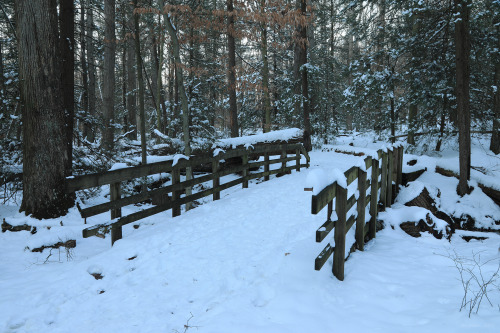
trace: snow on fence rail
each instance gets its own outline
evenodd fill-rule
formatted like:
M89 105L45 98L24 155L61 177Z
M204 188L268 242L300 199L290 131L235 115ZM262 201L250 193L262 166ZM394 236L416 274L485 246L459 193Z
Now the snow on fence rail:
M117 240L122 238L122 226L172 208L173 217L181 214L181 205L213 194L213 200L220 200L220 192L231 187L242 184L243 188L247 188L249 180L261 177L268 181L270 175L289 172L293 169L300 171L300 167L309 167L309 157L302 144L269 144L267 145L236 149L225 152L217 149L213 156L202 156L174 161L170 160L93 174L79 176L66 179L66 191L71 193L80 190L106 185L110 185L110 201L102 204L84 208L77 206L83 219L109 211L111 212L111 221L105 223L92 226L83 230L83 237L86 238L94 235L105 234L111 229L111 240L112 244ZM121 198L121 182L159 173L171 173L172 184L167 186ZM211 163L212 172L184 181L180 180L181 171L189 167L194 168ZM141 202L152 198L154 206L125 216L121 216L121 207ZM212 180L212 188L181 197L182 193L188 188ZM220 168L221 161L235 158L241 158L241 163L224 169ZM241 177L220 185L220 177L241 172ZM264 167L264 172L250 173L250 169ZM281 168L270 170L270 164L281 163ZM305 156L307 163L301 164L301 154ZM296 161L295 166L286 166L289 161ZM260 156L264 157L264 161L257 161ZM279 155L279 158L269 159L274 155Z
M335 245L333 248L329 242L315 260L315 270L320 270L332 254L334 255L332 272L341 282L344 278L345 248L346 234L356 222L355 238L356 242L352 245L363 252L365 238L375 238L376 232L376 223L379 203L383 209L390 207L402 182L403 146L394 146L386 151L381 150L377 151L378 159L374 159L370 156L364 159L366 168L354 166L345 172L346 184L340 184L337 180L324 188L317 194L312 196L311 213L316 215L327 205L327 220L316 232L316 242L322 242L335 227L334 239ZM357 179L358 199L355 194L347 198L347 187ZM365 225L365 208L369 204L370 222ZM348 211L357 204L357 215L347 216ZM334 198L335 200L335 210L337 217L336 221L331 220ZM371 168L371 180L367 180L367 171ZM366 195L368 188L370 194Z

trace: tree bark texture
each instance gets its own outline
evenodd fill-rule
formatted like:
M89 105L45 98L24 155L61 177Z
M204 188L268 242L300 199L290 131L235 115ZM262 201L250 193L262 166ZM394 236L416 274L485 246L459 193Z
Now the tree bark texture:
M127 9L127 29L130 33L128 36L126 43L127 53L126 59L127 83L127 100L126 104L129 127L127 131L131 133L127 137L131 140L136 140L138 135L137 130L137 118L136 91L137 87L136 82L136 67L135 44L133 36L134 27L133 6L129 6Z
M264 20L261 24L261 53L263 65L262 70L263 89L264 119L264 125L263 129L264 133L271 131L271 102L269 82L269 62L268 57L267 34L267 28L266 23L264 19L265 16L266 0L261 0L261 9L262 19Z
M88 91L88 113L86 116L86 131L83 136L91 143L95 141L95 133L96 129L95 127L96 105L96 70L94 50L93 33L93 27L94 23L93 16L93 7L92 9L93 0L89 0L87 10L86 39L88 71L89 80Z
M233 0L227 0L227 10L228 14L227 23L227 34L228 56L229 59L228 64L228 80L229 102L230 124L231 137L238 137L238 116L237 111L236 88L236 75L235 71L236 61L235 56L236 52L235 45L235 40L234 17L235 13L234 11Z
M176 64L175 68L176 72L177 85L179 90L179 95L181 102L183 131L184 151L184 155L189 157L191 154L191 141L189 127L189 118L190 114L188 97L184 85L184 80L182 70L182 66L180 54L180 47L177 35L177 32L169 17L164 21L172 43L173 59ZM192 169L191 167L186 167L186 180L189 180L193 178ZM186 189L186 196L191 195L192 191L191 186ZM186 205L186 210L191 209L191 202Z
M470 128L470 93L469 89L470 79L470 47L469 16L470 10L468 6L469 1L465 0L454 0L457 17L455 24L455 40L456 62L456 85L457 107L457 114L459 137L459 163L460 169L458 190L458 194L462 196L469 192L468 181L470 178L470 161L471 151Z
M73 135L75 110L74 106L75 102L74 88L75 82L74 74L75 58L74 52L75 46L74 26L75 16L74 0L60 0L59 21L59 28L60 34L59 38L60 44L61 74L62 90L62 101L66 117L65 125L66 135L66 140L65 144L69 158L66 163L66 176L71 175L72 170Z
M74 202L71 196L65 194L65 186L66 166L72 158L68 155L67 142L67 129L66 125L67 117L62 100L61 68L59 58L60 54L59 49L57 10L56 0L17 0L15 4L18 42L19 62L19 70L23 124L23 196L21 211L40 219L57 217L65 214Z
M307 44L307 26L305 23L300 25L299 33L300 43L299 64L299 68L301 72L301 93L303 117L304 141L304 146L307 151L312 151L311 136L310 107L310 103L308 89L308 73L306 65L307 61L307 55L308 51ZM300 0L300 10L305 20L307 8L307 0Z
M112 157L112 151L114 147L114 103L115 81L115 59L116 47L115 24L115 0L105 0L104 5L105 34L104 49L103 76L103 120L104 124L102 141L103 143L103 147L108 157Z
M494 98L493 109L493 122L492 135L490 145L490 150L496 154L500 154L500 57L497 53L496 57L494 77L494 85L496 88L493 98ZM500 25L498 22L496 26L497 36L497 48L500 49Z
M88 77L87 54L86 48L85 25L85 1L81 0L80 19L80 59L82 71L82 82L83 88L81 100L81 109L83 116L83 120L80 115L81 122L80 120L79 126L82 131L83 138L87 136L85 135L89 130L88 125L85 118L88 113L88 102L89 104L88 95Z
M144 83L142 71L143 65L141 54L140 36L139 29L139 14L134 13L134 18L135 50L137 65L137 76L139 91L139 104L140 126L141 148L142 164L147 164L146 139L146 121L145 117L144 94ZM138 8L138 0L133 0L134 8Z

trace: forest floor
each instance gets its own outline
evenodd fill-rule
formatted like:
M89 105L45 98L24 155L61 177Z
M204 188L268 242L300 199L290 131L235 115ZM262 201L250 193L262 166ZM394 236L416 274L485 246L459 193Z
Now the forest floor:
M305 192L310 173L321 169L326 175L334 169L346 170L364 158L335 152L335 149L374 152L384 144L368 136L341 137L333 144L311 152L311 167L267 182L252 181L248 189L232 188L221 193L221 200L212 202L208 199L196 208L172 219L170 210L143 220L137 230L130 225L123 227L123 238L110 247L110 237L82 239L81 230L86 227L75 207L63 218L40 221L23 216L16 204L0 205L0 217L13 225L37 225L37 233L4 231L0 236L0 332L343 332L497 332L500 325L500 252L500 234L493 232L456 231L450 240L438 239L425 232L418 238L411 237L398 226L401 222L417 220L422 212L403 205L423 187L427 188L442 211L454 216L469 215L483 228L499 230L500 208L476 186L471 194L460 199L456 194L457 179L434 173L436 165L455 171L458 167L456 144L445 145L444 153L425 155L404 155L405 170L425 166L428 171L402 191L391 208L380 214L385 226L365 247L365 252L353 252L345 263L345 279L342 283L331 275L332 259L318 272L314 270L314 260L332 236L320 244L315 242L315 231L325 220L326 212L311 216L311 192ZM472 182L481 182L495 188L500 186L500 159L485 148L486 140L473 139ZM487 279L496 273L498 279L487 285L488 299L483 298L478 313L471 303L461 310L462 302L472 300L484 283L471 279L465 296L463 282L475 276ZM76 246L32 252L35 247L76 239ZM108 190L104 189L86 204L103 201ZM104 214L87 220L91 224L105 222L108 215ZM347 233L347 247L354 242L354 231ZM417 158L417 166L408 166L407 161ZM486 238L466 240L463 236L478 236ZM141 209L132 205L125 213ZM461 277L456 265L463 268Z

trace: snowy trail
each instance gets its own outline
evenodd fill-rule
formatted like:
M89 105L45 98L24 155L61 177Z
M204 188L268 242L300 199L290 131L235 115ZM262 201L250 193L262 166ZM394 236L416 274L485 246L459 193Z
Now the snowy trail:
M500 317L497 309L484 304L479 314L468 318L467 313L458 311L463 293L458 274L447 254L453 251L470 256L472 250L482 250L484 258L496 258L500 236L494 235L482 242L467 243L458 236L454 236L451 243L425 235L418 239L409 237L402 230L387 228L378 233L376 239L367 244L365 252L354 252L346 263L345 281L339 282L331 274L331 258L320 272L314 271L314 259L326 243L315 244L315 230L324 222L325 214L310 215L310 192L303 192L308 170L286 176L221 195L221 200L205 204L174 219L166 212L147 219L155 225L144 225L133 231L131 225L124 229L124 238L110 248L108 239L91 238L80 242L74 251L73 260L34 265L35 260L48 256L22 251L22 247L31 236L27 231L15 234L0 234L0 332L281 332L469 332L473 331L498 332ZM337 167L346 169L361 160L353 156L318 152L312 154L312 169ZM98 281L88 273L100 272L104 277ZM500 303L499 297L494 295L494 304Z

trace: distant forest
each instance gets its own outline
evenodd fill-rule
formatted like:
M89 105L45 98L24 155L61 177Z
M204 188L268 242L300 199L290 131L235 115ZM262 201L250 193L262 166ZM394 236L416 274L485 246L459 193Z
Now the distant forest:
M390 136L405 135L408 143L414 146L419 134L426 133L444 138L458 130L461 156L461 181L458 193L466 194L470 160L470 131L492 131L490 150L500 154L500 1L440 0L375 0L371 1L341 0L170 1L158 0L0 0L0 152L1 182L4 186L22 172L23 200L21 210L38 218L59 216L74 204L74 198L64 193L65 178L75 174L105 170L126 151L136 151L144 163L153 149L164 147L166 152L190 155L197 149L206 151L217 138L238 136L292 127L304 129L304 144L308 150L327 142L340 132L369 131Z

